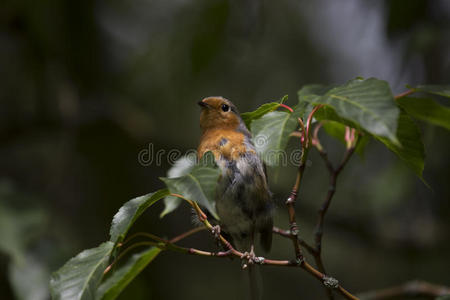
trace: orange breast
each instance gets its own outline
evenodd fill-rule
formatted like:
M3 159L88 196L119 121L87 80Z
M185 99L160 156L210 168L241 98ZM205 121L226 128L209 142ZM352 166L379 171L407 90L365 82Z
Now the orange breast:
M205 152L210 151L212 152L217 160L222 156L224 158L228 160L234 160L247 151L244 142L244 136L242 133L232 130L215 129L213 130L208 130L202 135L200 143L198 149L198 154L199 160Z

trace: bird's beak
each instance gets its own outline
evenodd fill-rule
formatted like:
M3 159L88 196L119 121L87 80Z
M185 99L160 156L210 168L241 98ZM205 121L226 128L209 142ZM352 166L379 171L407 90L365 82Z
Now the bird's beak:
M208 108L209 106L206 102L202 101L200 101L199 100L198 105L203 108Z

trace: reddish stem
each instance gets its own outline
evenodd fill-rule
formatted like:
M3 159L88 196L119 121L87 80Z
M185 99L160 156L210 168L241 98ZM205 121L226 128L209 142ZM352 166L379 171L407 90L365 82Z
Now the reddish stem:
M394 99L396 100L400 98L408 96L416 92L415 90L411 89L407 91L406 91L395 96Z
M286 105L282 103L281 102L280 106L285 108L288 109L292 114L293 110L293 109L287 105Z

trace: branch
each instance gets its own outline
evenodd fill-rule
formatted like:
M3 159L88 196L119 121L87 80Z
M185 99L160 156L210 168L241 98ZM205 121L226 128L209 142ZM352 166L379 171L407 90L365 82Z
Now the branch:
M295 183L289 196L286 202L289 216L290 232L284 231L274 228L274 231L284 236L289 236L293 243L295 252L295 260L277 260L267 259L263 257L256 257L249 259L246 254L234 249L232 245L220 234L215 234L217 239L226 247L227 251L215 253L200 250L192 248L183 248L169 243L171 247L164 246L168 249L175 248L174 250L196 255L222 257L234 256L243 259L248 259L250 263L265 265L282 266L287 266L291 267L296 266L300 267L319 280L324 284L330 299L333 299L332 289L336 289L341 295L348 299L358 300L359 299L340 286L337 280L324 274L324 273L317 270L305 261L301 251L300 244L302 244L310 251L315 250L305 242L298 238L298 227L296 222L295 209L295 203L298 193L305 168L310 144L310 128L312 119L314 114L321 106L319 105L314 108L309 115L305 126L300 118L299 121L302 128L302 134L304 139L301 140L302 152L301 162L299 166ZM171 194L171 195L182 199L188 202L195 210L200 220L205 226L205 227L213 232L213 227L209 222L207 217L196 202L188 199L178 194Z
M291 239L292 238L290 230L284 230L275 226L274 225L272 232L281 236L287 238ZM316 249L298 236L297 237L298 241L302 247L304 247L310 254L314 254Z
M121 252L119 256L104 270L104 274L108 273L117 262L130 251L141 246L152 246L165 250L194 255L216 257L220 258L225 257L238 257L240 260L246 258L246 254L235 249L220 233L217 237L228 250L219 252L212 252L191 248L182 247L175 244L177 242L202 230L208 229L213 231L213 227L209 222L206 216L197 203L185 198L181 195L175 194L170 195L178 197L188 202L195 210L199 218L205 227L197 227L168 240L149 233L138 233L131 236L127 239L127 242L137 236L144 236L153 240L140 242L133 244ZM358 300L358 298L348 292L340 285L336 279L327 276L310 265L301 256L301 259L287 260L281 260L267 259L263 257L255 257L248 261L255 264L273 266L298 267L302 268L317 279L328 288L334 288L347 299ZM280 234L287 235L288 233L279 229Z
M396 100L400 98L408 96L416 92L416 90L411 89L407 91L406 91L395 96L394 97L395 101Z
M196 202L185 198L184 196L177 194L172 193L171 196L177 197L186 201L193 207L196 212L199 219L204 225L208 230L212 231L213 227L209 222L207 218L207 215L204 213ZM221 234L217 234L217 238L233 255L237 255L241 257L244 255L243 253L233 248L233 247L230 242L228 242Z
M323 123L319 123L315 128L312 136L311 143L318 151L324 161L330 175L329 183L329 187L326 198L318 212L318 219L315 231L315 246L308 249L308 250L313 256L318 269L325 274L327 273L324 266L321 255L322 247L322 238L323 234L324 220L332 199L336 190L336 186L337 178L340 173L349 160L355 149L359 140L355 134L355 129L346 127L345 137L347 149L341 164L335 169L328 157L326 150L322 146L318 137L318 133ZM327 292L329 299L333 299L331 289L327 289Z
M287 200L286 199L286 204L288 211L289 218L290 236L293 243L294 248L297 261L298 260L303 260L303 256L301 250L298 238L298 226L296 222L295 209L295 203L298 193L304 171L306 165L306 161L308 152L308 148L303 148L302 156L301 161L299 166L295 183L289 196ZM307 142L303 143L306 144Z
M297 260L303 260L303 256L301 250L298 235L298 226L296 222L295 209L295 204L305 168L310 144L310 131L311 123L313 116L323 105L319 105L314 107L307 118L306 126L302 119L298 118L299 123L302 131L302 137L301 142L302 154L295 182L290 194L287 199L286 202L289 218L290 236L293 243L295 254Z
M256 257L248 263L253 263L263 265L294 267L299 267L305 270L319 280L328 288L334 288L343 296L348 299L355 300L359 299L340 286L336 279L327 276L310 265L306 262L300 252L300 258L296 257L296 260L279 260L267 259L263 257ZM166 249L173 250L190 254L196 255L218 257L226 257L233 256L241 259L245 258L245 254L233 248L233 246L219 233L217 237L228 250L227 251L215 253L191 248L186 248L175 245L170 242L162 245ZM187 201L195 210L200 220L208 230L213 230L213 226L209 222L206 215L201 209L196 202L185 198L181 195L177 194L171 194L171 196L175 196ZM299 243L296 238L295 244Z
M303 269L320 281L323 284L327 287L336 289L341 295L348 299L355 300L360 299L350 293L340 285L336 279L329 277L322 273L317 270L309 264L304 260L299 261L297 260L277 260L269 259L262 257L255 257L254 263L261 265L274 266L295 267L299 267ZM241 259L245 255L237 250L231 250L220 252L211 252L190 248L179 247L179 246L169 243L168 244L157 246L164 249L177 251L193 255L206 256L221 258L233 256Z
M424 296L438 297L439 296L450 295L450 287L433 284L427 282L415 280L416 281L410 281L398 286L377 290L359 294L362 299L372 300L389 299L395 297L407 296L411 297Z
M321 254L322 244L323 229L325 216L336 190L336 185L338 176L345 166L353 153L354 153L355 147L352 147L347 150L341 163L335 170L328 158L327 153L323 150L318 150L325 163L330 173L329 187L327 195L318 213L318 219L315 231L315 246L319 260L320 264L322 264L320 257ZM324 268L318 268L325 272Z
M176 250L181 250L182 253L183 251L181 248L173 244L189 236L198 232L207 229L204 227L197 227L184 233L173 238L169 241L150 233L143 232L139 232L132 235L126 239L123 243L119 243L116 247L123 247L123 245L127 244L133 239L139 236L144 236L155 241L144 241L133 244L122 251L116 259L104 270L104 274L108 273L115 264L123 257L129 252L135 248L143 246L152 246L161 247L163 244L165 248L169 246Z
M206 230L206 227L197 227L175 237L170 240L170 243L175 243L189 236L201 231Z

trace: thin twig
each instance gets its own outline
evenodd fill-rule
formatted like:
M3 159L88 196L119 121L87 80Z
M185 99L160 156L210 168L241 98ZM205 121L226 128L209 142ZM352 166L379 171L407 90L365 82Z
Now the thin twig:
M275 226L273 228L273 233L277 234L283 237L291 239L291 234L290 230L284 230ZM298 236L298 240L301 246L305 248L310 254L314 254L316 249Z
M422 296L437 297L446 295L450 295L450 287L433 284L427 282L414 280L414 281L407 282L401 285L383 289L362 293L359 295L361 299L373 300L377 300L388 299L395 297L402 297L408 296L413 297Z
M193 207L196 212L199 219L205 226L208 230L212 230L214 228L213 227L209 222L206 215L195 201L190 200L181 195L172 193L171 196L177 197L186 201ZM223 245L233 254L236 255L243 256L243 253L236 250L221 234L220 235L219 233L218 238Z
M214 253L193 248L188 248L179 246L174 243L204 229L205 228L195 228L190 230L167 241L153 234L144 234L147 236L160 242L147 241L135 243L127 248L118 256L116 260L105 269L104 274L108 273L115 264L126 254L133 249L142 246L152 246L167 250L193 255L217 257L221 258L225 257L234 256L242 259L245 254L233 248L231 244L221 235L219 235L219 240L229 249L226 251ZM250 263L254 263L262 265L277 266L300 267L316 278L321 281L322 284L327 284L329 277L314 268L302 259L300 260L278 260L268 259L261 257L257 257ZM197 203L177 194L170 194L172 195L186 200L195 210L206 228L210 230L213 228L206 216ZM343 288L337 282L333 287L342 295L348 299L356 300L358 299Z
M346 127L346 135L347 149L340 165L335 169L328 157L326 150L322 146L318 137L318 132L321 126L320 122L315 128L312 139L312 145L315 146L324 161L330 175L328 191L324 202L318 212L318 221L315 230L314 239L315 243L312 251L309 251L313 256L317 267L322 273L327 274L325 267L322 260L322 240L325 216L336 190L336 184L338 176L355 150L358 139L355 140L355 130L348 127ZM333 297L331 289L327 289L327 294L329 299L333 299Z
M292 114L293 110L293 109L287 105L286 105L282 103L279 104L279 105L284 108L288 109Z
M301 135L300 134L301 148L303 149L305 146L306 136L306 132L304 123L302 119L300 118L298 118L298 121L300 125Z
M302 137L301 141L302 155L296 178L296 180L291 192L286 202L287 207L289 216L290 235L294 248L297 262L303 262L304 258L301 249L301 239L299 239L298 234L299 233L298 226L296 222L295 209L295 203L303 176L305 168L310 145L315 143L309 141L311 141L310 133L311 123L314 115L323 105L318 105L311 111L307 118L306 124L304 124L301 118L298 119L300 125L302 129ZM330 300L334 300L333 294L331 289L325 287L326 292ZM308 251L312 250L310 246Z
M328 290L334 288L343 296L348 299L357 300L358 298L351 294L338 284L338 281L317 270L305 261L301 252L300 244L302 243L298 236L298 229L295 218L295 202L300 185L303 173L306 165L306 161L309 148L309 129L313 114L321 107L314 108L308 117L306 128L305 140L302 144L302 157L300 165L298 169L296 181L291 193L286 202L288 208L290 228L289 232L295 248L296 260L276 260L257 257L249 259L249 263L265 265L279 266L300 267L320 281ZM174 243L203 229L204 228L195 228L168 241L153 235L149 234L147 236L162 242L143 242L134 244L123 251L119 256L104 272L106 274L117 261L133 248L143 245L149 245L158 247L164 249L195 255L219 257L224 257L235 256L241 259L245 258L245 254L237 250L219 233L217 237L220 241L228 250L226 251L215 253L192 248L187 248L176 245ZM195 201L188 199L181 195L172 193L171 196L177 197L186 201L194 208L200 221L204 224L205 228L212 231L213 227L209 222L206 215ZM279 235L287 236L286 231L278 230ZM309 251L314 249L303 241ZM333 296L330 290L329 297Z
M159 243L152 241L146 241L140 242L133 244L121 252L119 256L105 269L104 274L108 273L115 264L123 257L129 252L135 248L142 246L155 246L161 248L168 247L172 247L173 250L181 250L183 253L183 248L173 244L189 236L198 232L207 229L204 227L197 227L184 233L173 238L169 241L150 233L140 232L134 234L127 238L124 242L119 245L122 246L128 243L133 239L139 236L143 236L154 240L159 242Z
M162 242L166 242L168 241L164 239L150 233L142 232L137 232L128 237L124 242L120 243L120 245L121 247L126 244L127 244L132 240L137 237L141 236L146 237L152 239L156 241Z
M168 242L173 243L175 243L191 235L201 231L206 230L206 227L197 227L188 231L173 238Z
M322 241L324 222L325 216L336 190L336 185L337 179L340 173L341 172L351 156L354 152L355 148L353 147L346 151L345 155L340 165L335 170L328 158L327 154L323 151L319 151L320 155L324 160L327 167L330 173L329 187L326 198L318 212L318 219L315 231L315 246L317 253L317 257L316 259L322 267L318 266L321 270L325 272L323 268L323 264L320 257L322 248Z
M308 148L303 147L302 155L300 163L297 174L296 180L291 192L287 200L286 201L286 205L288 210L289 220L290 233L291 239L293 243L294 248L297 261L298 260L302 260L303 258L298 238L298 226L296 222L295 209L295 203L298 193L304 171L306 165L306 161L308 153ZM308 143L306 141L303 145Z
M396 100L400 98L408 96L416 92L417 91L413 89L409 89L411 90L406 91L395 96L394 99Z
M296 221L295 210L295 204L300 186L305 168L309 150L309 142L310 138L309 134L309 130L313 116L321 106L321 105L314 107L307 119L306 126L301 118L297 118L299 123L302 131L302 137L301 142L302 154L295 182L290 194L287 199L286 202L289 218L290 236L293 244L296 257L297 261L303 260L303 256L302 254L298 236L298 226Z
M262 265L297 267L300 267L322 282L322 284L326 285L330 278L307 263L301 255L300 259L296 258L295 260L275 260L258 257L251 263L256 263ZM237 250L219 233L218 237L221 242L228 250L228 251L216 253L199 250L191 248L185 248L176 246L177 249L190 254L206 256L221 257L234 256L242 259L245 254ZM173 196L186 200L195 210L200 219L207 229L212 230L213 226L209 222L206 216L196 202L185 198L183 196L176 194L170 194ZM333 279L334 284L332 287L336 289L341 295L348 299L357 300L359 299L350 293L338 284L337 280Z
M159 243L155 242L147 241L143 241L145 242L140 242L133 244L121 252L119 256L105 269L103 273L104 275L108 273L115 264L124 256L129 252L135 248L143 246L156 246L160 245Z
M319 105L315 107L314 107L310 114L309 115L307 119L306 126L306 147L309 147L310 134L309 136L311 122L314 115L323 105Z
M313 267L304 260L299 261L295 260L276 260L259 257L253 262L260 265L274 266L295 267L299 267L305 270L310 274L320 281L323 285L327 283L325 282L331 278L324 274L320 272ZM194 255L216 257L220 258L232 256L242 258L243 255L244 254L236 250L234 251L230 249L230 250L222 252L211 252L190 248L179 247L170 243L166 245L159 244L158 247ZM343 296L348 299L357 300L359 299L350 293L341 286L336 282L333 287Z

